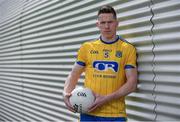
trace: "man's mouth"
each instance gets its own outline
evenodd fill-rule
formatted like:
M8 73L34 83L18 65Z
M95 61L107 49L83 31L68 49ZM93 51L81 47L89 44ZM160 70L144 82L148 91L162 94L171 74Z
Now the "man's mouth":
M103 31L107 33L112 32L110 31Z

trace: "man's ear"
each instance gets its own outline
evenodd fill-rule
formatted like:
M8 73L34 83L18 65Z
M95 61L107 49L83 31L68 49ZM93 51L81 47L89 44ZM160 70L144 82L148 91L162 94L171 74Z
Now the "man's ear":
M97 19L96 24L96 25L99 29L99 23Z

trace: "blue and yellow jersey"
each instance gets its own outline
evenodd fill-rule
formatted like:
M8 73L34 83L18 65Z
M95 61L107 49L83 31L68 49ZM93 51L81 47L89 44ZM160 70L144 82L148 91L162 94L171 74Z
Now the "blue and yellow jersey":
M95 93L102 95L106 95L111 93L119 89L126 81L125 73L125 69L129 68L136 67L136 51L134 47L134 46L118 37L119 38L115 41L111 43L106 43L104 42L100 39L89 42L84 43L80 48L78 52L78 54L77 63L80 65L85 66L85 81L84 83L85 87L91 88ZM110 117L120 117L118 116L126 117L125 104L125 102L124 97L118 99L110 101L110 102L98 108L92 112L87 114L92 115Z

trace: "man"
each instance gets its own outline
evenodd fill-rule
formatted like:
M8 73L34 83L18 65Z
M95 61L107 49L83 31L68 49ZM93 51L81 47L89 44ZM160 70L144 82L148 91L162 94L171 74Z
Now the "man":
M65 83L64 90L64 100L66 105L69 110L74 111L72 107L69 102L69 98L71 94L71 92L75 87L80 76L82 72L85 72L85 77L84 86L90 88L94 93L96 98L94 103L90 109L89 107L89 112L85 114L80 114L80 121L126 121L126 117L127 117L125 109L125 101L124 97L136 89L137 81L136 56L136 51L134 47L129 43L116 34L117 29L118 25L118 22L115 10L110 6L104 6L98 11L97 26L100 31L100 38L96 40L89 42L84 43L79 49L78 54L77 60L72 70Z

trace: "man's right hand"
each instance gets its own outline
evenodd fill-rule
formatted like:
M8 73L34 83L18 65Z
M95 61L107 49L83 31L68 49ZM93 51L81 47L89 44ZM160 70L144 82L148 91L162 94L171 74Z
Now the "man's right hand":
M69 101L69 99L72 94L70 93L63 92L63 95L64 101L66 105L66 106L68 109L69 110L75 113L75 111Z

